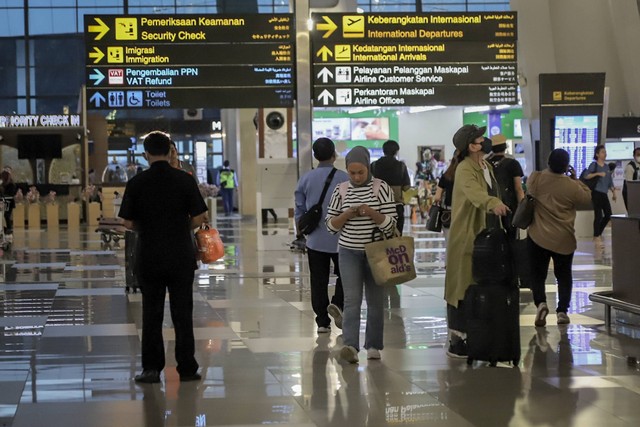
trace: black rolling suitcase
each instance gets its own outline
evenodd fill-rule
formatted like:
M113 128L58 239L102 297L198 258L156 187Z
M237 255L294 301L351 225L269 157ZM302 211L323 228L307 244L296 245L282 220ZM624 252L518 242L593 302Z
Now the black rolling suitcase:
M518 366L521 356L519 314L519 289L515 287L509 287L502 284L495 285L473 285L469 287L465 295L464 303L467 326L467 343L468 357L467 362L470 366L475 360L488 361L491 366L496 366L497 362L512 362L514 367Z
M138 235L135 231L127 230L125 233L125 289L126 293L132 292L136 293L139 288L135 268L137 249L137 239Z
M499 227L485 228L475 237L472 255L472 274L474 282L480 285L503 284L507 286L514 280L512 250L508 235L504 228Z

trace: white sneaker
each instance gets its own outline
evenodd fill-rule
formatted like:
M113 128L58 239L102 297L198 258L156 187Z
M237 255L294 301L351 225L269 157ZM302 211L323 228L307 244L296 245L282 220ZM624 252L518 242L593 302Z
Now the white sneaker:
M546 316L548 315L549 311L547 304L545 302L541 302L538 306L535 318L534 325L537 327L542 327L546 326Z
M342 311L338 306L334 304L330 304L327 308L327 311L329 315L333 317L335 324L337 328L342 329L342 324L343 320Z
M557 315L557 324L560 325L565 325L570 323L570 319L568 315L564 312L558 312Z
M359 363L358 352L355 348L351 346L344 346L341 351L340 354L341 358L346 361L350 363Z
M367 350L367 359L372 360L377 360L381 359L381 355L379 350L374 348L370 348L368 349Z
M322 334L326 333L330 333L331 332L331 328L329 327L318 327L317 329L317 333Z

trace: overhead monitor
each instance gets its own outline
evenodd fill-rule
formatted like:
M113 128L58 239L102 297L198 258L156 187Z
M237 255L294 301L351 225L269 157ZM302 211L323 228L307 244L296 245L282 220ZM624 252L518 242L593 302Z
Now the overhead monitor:
M17 139L18 159L45 159L62 158L62 134L20 134Z
M635 142L631 141L622 141L620 142L607 142L605 146L607 153L607 160L629 160L633 158L633 154Z

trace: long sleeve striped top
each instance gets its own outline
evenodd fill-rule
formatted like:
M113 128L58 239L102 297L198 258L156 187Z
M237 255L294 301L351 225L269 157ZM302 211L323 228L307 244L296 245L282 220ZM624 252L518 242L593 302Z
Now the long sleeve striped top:
M340 192L340 185L336 186L330 200L325 220L328 230L332 233L340 232L339 245L345 248L357 250L364 250L364 245L375 240L380 240L380 233L373 234L374 230L380 230L388 236L392 235L396 226L396 220L397 214L396 205L391 187L382 180L377 196L373 192L373 179L367 186L359 187L354 187L349 182L347 191L343 201ZM332 219L352 207L356 207L365 204L387 217L379 226L370 218L357 216L347 221L341 229L334 228L331 224Z

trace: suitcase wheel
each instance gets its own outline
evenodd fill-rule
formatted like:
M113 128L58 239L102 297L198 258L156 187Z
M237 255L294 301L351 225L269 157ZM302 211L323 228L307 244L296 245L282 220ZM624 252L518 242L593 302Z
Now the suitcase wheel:
M497 365L497 361L490 361L489 366L492 367L496 367Z
M467 365L470 365L468 366L472 365L474 360L472 359L474 358L468 357L467 360Z
M129 286L126 286L125 288L125 292L127 295L130 291L130 290Z
M512 362L512 363L514 367L518 367L520 360L521 359L514 359Z

